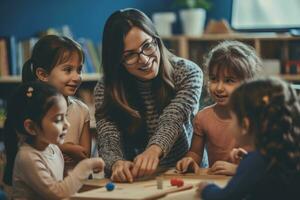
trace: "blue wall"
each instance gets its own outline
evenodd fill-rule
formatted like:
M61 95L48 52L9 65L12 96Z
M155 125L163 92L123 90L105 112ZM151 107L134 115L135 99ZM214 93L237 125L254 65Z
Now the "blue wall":
M15 35L19 39L24 39L32 36L36 33L51 27L60 27L66 24L70 26L76 38L81 37L85 37L90 38L96 42L101 41L102 31L105 21L112 12L118 9L129 7L132 7L140 9L150 16L154 12L168 11L173 10L170 5L173 0L90 0L11 0L0 0L0 36L4 36ZM230 15L231 0L213 0L214 6L208 13L208 19L220 19L222 18L229 19ZM179 21L178 19L174 29L176 34L180 34L181 32Z

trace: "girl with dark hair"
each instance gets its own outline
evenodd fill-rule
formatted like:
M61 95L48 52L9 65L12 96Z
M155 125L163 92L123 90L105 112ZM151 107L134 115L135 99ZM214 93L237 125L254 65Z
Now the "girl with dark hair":
M62 144L65 136L70 125L66 117L67 111L67 106L65 98L52 86L39 82L28 82L19 86L8 102L7 115L4 128L4 138L7 160L4 177L4 183L13 185L13 199L62 199L70 196L79 190L83 184L82 180L87 179L93 170L102 170L104 166L104 161L100 158L86 159L82 161L63 179L64 160L61 152L57 145Z
M232 133L240 144L250 146L251 150L241 162L234 177L229 182L226 187L222 189L213 184L201 183L199 189L202 199L264 199L300 199L300 193L299 187L300 181L300 100L290 85L283 81L277 78L269 78L265 79L260 79L244 83L233 92L230 99L230 105L232 118L231 127Z
M241 42L235 41L223 41L212 49L208 54L205 64L208 81L208 88L211 98L216 102L212 105L206 107L197 113L194 120L194 133L191 148L184 158L177 163L176 168L182 172L192 171L197 173L202 159L205 147L206 147L207 151L210 169L209 173L223 175L234 175L237 166L235 162L231 159L230 154L234 147L240 146L236 142L232 134L229 129L230 119L231 121L228 102L231 94L243 81L257 77L261 69L261 61L253 48Z
M81 77L82 67L84 60L84 54L79 44L71 39L63 36L51 35L47 35L40 39L35 45L32 52L31 58L24 64L22 72L22 78L23 82L38 80L49 84L57 88L67 100L68 108L68 113L67 118L71 125L66 136L64 144L60 145L60 147L64 155L65 161L65 172L72 168L81 160L90 157L91 148L90 119L89 110L86 104L79 100L73 97L74 96L82 81Z
M131 182L136 178L153 174L160 167L173 166L188 150L192 133L191 121L198 109L202 85L202 73L200 68L193 62L174 56L167 50L150 19L141 11L134 9L127 9L114 12L108 19L104 27L103 40L102 61L104 76L97 84L94 91L96 110L97 140L99 153L104 159L106 163L106 177L111 175L112 181Z

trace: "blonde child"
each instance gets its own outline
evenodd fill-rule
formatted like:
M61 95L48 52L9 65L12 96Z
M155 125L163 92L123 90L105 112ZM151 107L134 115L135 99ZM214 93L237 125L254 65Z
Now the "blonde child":
M63 151L66 166L65 168L66 172L71 169L81 160L90 157L91 147L91 136L89 131L90 127L90 117L88 107L81 101L73 97L82 82L81 77L82 67L84 60L84 55L82 50L78 43L66 37L53 35L47 35L39 40L36 44L33 49L31 58L23 65L22 78L23 82L38 80L49 84L57 88L67 100L68 108L67 118L71 125L66 136L64 144L60 145L60 149Z
M194 119L194 133L190 150L181 160L177 162L176 168L183 172L190 170L197 172L200 162L202 159L204 148L206 145L208 155L209 165L211 168L210 172L214 174L221 174L230 175L234 174L236 168L235 164L230 163L230 152L236 145L235 139L229 130L229 126L231 118L230 116L228 104L229 98L234 89L240 85L244 81L252 78L258 75L261 67L261 61L257 56L253 48L238 41L224 41L219 44L210 51L205 64L207 69L208 79L208 89L212 99L215 101L215 104L209 106L198 112Z
M200 183L198 190L203 199L216 199L220 200L224 199L300 199L300 193L299 187L300 181L300 101L295 92L289 84L277 78L269 78L246 82L234 91L230 99L230 104L232 119L230 129L238 142L243 145L248 145L251 150L240 163L235 176L229 182L226 187L222 189L213 184Z
M66 118L67 110L67 106L65 98L52 86L39 82L27 82L18 87L16 91L8 102L7 115L4 130L4 138L7 157L7 164L5 170L4 180L7 185L12 183L13 189L13 199L60 199L68 197L78 191L82 185L82 180L86 179L92 172L93 170L102 171L105 162L100 158L86 159L78 163L68 176L63 179L64 160L61 152L57 145L62 144L65 136L69 127L69 124Z

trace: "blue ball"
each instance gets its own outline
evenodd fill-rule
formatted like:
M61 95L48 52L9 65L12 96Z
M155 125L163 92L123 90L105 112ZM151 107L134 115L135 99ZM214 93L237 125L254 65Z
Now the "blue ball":
M110 191L114 190L115 186L114 183L110 182L106 184L106 187L107 191Z

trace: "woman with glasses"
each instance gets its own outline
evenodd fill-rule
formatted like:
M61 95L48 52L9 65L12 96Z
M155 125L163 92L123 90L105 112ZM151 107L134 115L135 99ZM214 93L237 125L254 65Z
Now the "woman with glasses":
M106 161L106 176L117 182L130 182L141 177L151 175L158 170L174 166L179 159L183 157L188 150L192 135L192 125L191 121L198 110L203 78L201 69L195 63L175 56L167 50L150 19L141 11L134 9L125 9L113 13L106 22L103 35L102 52L103 77L97 84L94 91L96 111L97 143L100 156Z

